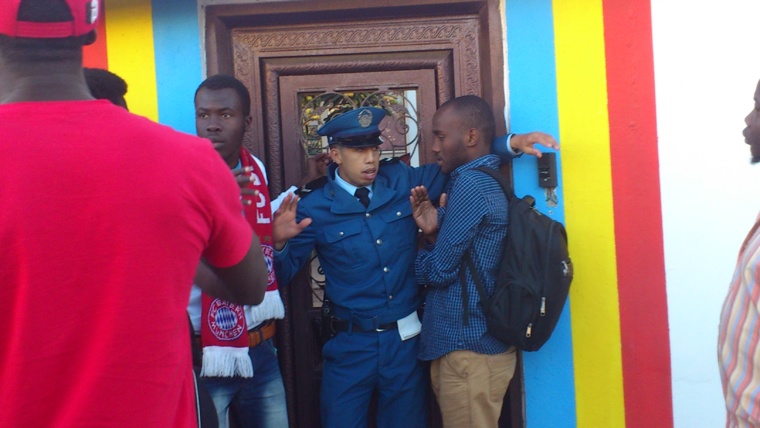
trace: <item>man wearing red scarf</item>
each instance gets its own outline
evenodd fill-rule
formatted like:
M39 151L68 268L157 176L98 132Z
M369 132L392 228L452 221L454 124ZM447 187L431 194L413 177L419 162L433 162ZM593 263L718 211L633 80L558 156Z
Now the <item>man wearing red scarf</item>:
M284 309L273 270L272 223L273 203L269 196L265 166L242 145L244 134L251 127L250 96L246 87L232 76L215 75L202 82L195 94L196 131L199 136L209 139L230 168L240 186L244 209L244 214L255 234L261 238L261 246L268 268L268 284L263 303L255 306L240 306L206 295L197 287L193 287L188 310L196 335L200 334L200 339L203 350L201 377L216 406L220 427L228 427L231 408L239 426L276 427L288 427L285 391L272 338L275 332L275 320L284 318Z

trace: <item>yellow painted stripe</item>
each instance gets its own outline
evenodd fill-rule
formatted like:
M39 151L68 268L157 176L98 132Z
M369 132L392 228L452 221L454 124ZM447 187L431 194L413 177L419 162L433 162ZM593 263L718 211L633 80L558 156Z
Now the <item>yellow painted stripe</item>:
M578 428L625 427L625 417L620 333L611 172L609 125L607 106L603 11L601 0L553 0L559 120L566 222L571 253L576 269L571 291L571 305L577 412Z
M157 121L158 117L158 108L152 18L151 0L105 0L107 42L109 69L123 78L128 83L128 92L126 98L130 111Z

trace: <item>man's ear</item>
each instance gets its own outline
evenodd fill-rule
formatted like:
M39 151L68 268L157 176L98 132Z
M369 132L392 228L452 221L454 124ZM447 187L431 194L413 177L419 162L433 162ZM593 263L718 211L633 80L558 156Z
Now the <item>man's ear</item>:
M339 165L343 162L342 161L341 152L337 146L334 145L329 147L329 154L333 162Z
M250 115L246 117L244 121L244 127L245 131L249 131L251 129L252 123L252 116Z
M467 133L465 137L465 145L468 147L472 147L477 145L479 141L479 136L480 138L479 132L477 128L470 128Z

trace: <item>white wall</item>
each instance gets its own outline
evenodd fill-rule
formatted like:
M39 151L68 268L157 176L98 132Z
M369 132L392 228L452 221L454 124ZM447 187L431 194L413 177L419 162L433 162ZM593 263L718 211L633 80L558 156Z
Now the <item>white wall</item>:
M721 306L731 277L739 247L760 209L760 165L749 165L749 151L741 133L745 125L743 119L752 108L755 86L760 76L760 2L753 0L724 0L720 2L701 0L652 0L652 11L663 219L670 330L675 427L721 427L724 422L723 401L716 359L717 328Z

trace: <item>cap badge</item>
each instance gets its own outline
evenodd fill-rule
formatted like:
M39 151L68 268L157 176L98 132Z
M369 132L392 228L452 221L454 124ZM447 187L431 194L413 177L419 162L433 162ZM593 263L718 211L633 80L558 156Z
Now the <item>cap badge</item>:
M364 109L359 113L358 117L358 121L359 125L363 128L365 128L369 127L372 123L373 116L370 110Z

